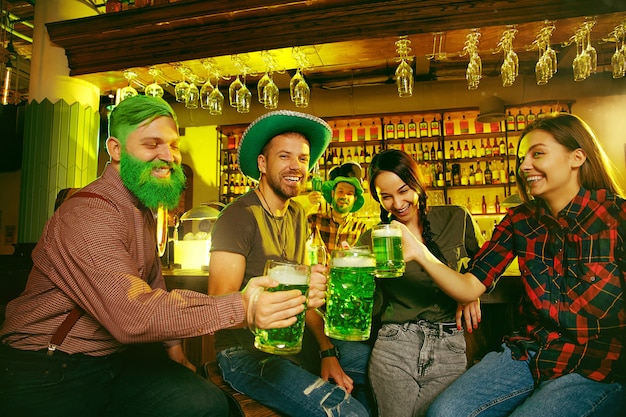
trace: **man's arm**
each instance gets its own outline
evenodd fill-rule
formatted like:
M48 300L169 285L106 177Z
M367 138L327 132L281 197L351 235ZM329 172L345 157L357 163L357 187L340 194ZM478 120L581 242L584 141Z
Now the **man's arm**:
M222 251L215 251L211 253L209 269L208 292L209 295L220 295L240 291L243 282L246 264L246 260L244 256L237 253Z

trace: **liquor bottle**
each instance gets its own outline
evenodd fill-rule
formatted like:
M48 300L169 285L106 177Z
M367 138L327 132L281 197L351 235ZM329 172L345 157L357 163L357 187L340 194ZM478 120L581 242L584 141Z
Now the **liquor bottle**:
M526 125L528 125L535 121L536 120L536 116L532 111L532 109L529 109L529 112L527 116L526 117Z
M475 173L473 164L471 164L470 167L468 179L469 179L469 185L474 185L476 184L475 177Z
M516 151L514 146L512 142L509 142L508 147L508 155L515 155Z
M365 128L363 127L361 122L359 122L359 126L357 129L357 140L362 141L363 141L366 139L366 135Z
M482 214L486 214L487 212L487 208L485 196L483 194L482 199L482 203L481 208Z
M492 171L491 172L491 184L499 184L501 183L500 178L500 171L495 165L495 161L494 163L494 167Z
M444 125L445 129L445 135L448 136L452 136L455 134L454 123L454 122L449 115Z
M505 155L507 154L507 150L504 138L500 138L499 149L499 154L501 155Z
M452 171L452 184L453 186L457 186L461 185L461 179L460 168L459 164L453 164Z
M424 144L423 149L423 160L426 161L430 160L430 154L429 149L427 144Z
M544 119L546 115L547 114L543 113L543 109L541 107L540 110L538 114L537 115L537 119Z
M416 146L416 144L413 144L414 150L414 159L417 161L423 161L424 157L423 156L422 144L421 143L417 145L417 149Z
M461 184L462 186L466 186L469 185L469 178L466 171L466 168L462 168L461 180Z
M445 183L444 176L443 168L441 163L438 163L437 166L437 187L443 187Z
M353 140L353 130L348 123L346 127L345 129L344 127L344 140L348 142Z
M222 190L222 196L224 196L228 194L228 189L229 191L228 184L226 181L223 183Z
M486 139L485 152L485 156L488 157L492 156L492 150L493 150L490 144L490 140L488 139Z
M231 178L229 186L229 194L234 195L235 193L235 187L234 180Z
M500 166L500 175L499 173L501 183L504 184L505 184L508 182L508 178L506 169L505 168L504 161L501 161Z
M476 158L477 156L477 149L475 145L474 141L472 141L472 148L470 150L470 158Z
M434 143L431 147L430 154L430 160L436 160L436 153Z
M475 174L475 181L476 185L483 185L483 180L484 182L483 176L483 172L480 166L480 163L477 163L477 168Z
M365 163L365 154L364 147L361 147L359 155L359 163Z
M476 120L474 121L475 133L479 134L484 132L484 125L483 123L478 121L479 120Z
M496 213L500 213L500 206L499 197L500 196L496 195L495 200L495 211Z
M429 126L428 121L427 123L423 117L419 124L419 137L428 137Z
M416 138L417 136L417 126L411 117L410 121L407 126L408 134L408 138Z
M514 115L512 115L510 109L506 117L506 127L508 131L514 131L516 127L516 119Z
M390 120L388 124L386 125L385 126L385 138L388 139L395 139L395 128L391 120Z
M438 160L443 160L444 156L443 155L443 150L439 141L437 144L437 149L436 156Z
M469 134L469 122L465 117L465 115L463 115L461 120L460 123L460 133L463 134Z
M514 184L516 182L516 178L513 170L512 168L509 172L509 182L510 184Z
M465 158L469 158L470 154L470 152L467 141L465 141L463 150L462 151L462 157Z
M526 118L522 113L520 108L518 115L516 117L516 129L520 131L525 129L526 125Z
M446 186L452 186L452 174L450 166L450 164L446 164L445 175L445 182Z
M122 4L121 0L107 0L106 2L105 9L106 13L110 13L123 11L122 10Z
M371 155L369 151L368 152L367 148L366 146L365 153L365 163L369 164L371 161Z
M339 159L336 148L334 148L333 151L332 160L332 164L337 165L339 164Z
M370 140L378 140L379 138L379 129L375 121L373 121L371 126L370 127Z
M332 136L331 141L337 142L338 140L339 142L339 130L336 125L336 122L333 126L332 131Z
M400 120L396 127L396 137L399 139L405 139L406 137L406 128L404 123Z
M500 132L501 127L499 121L495 121L490 123L490 130L492 133L495 132Z
M500 148L499 146L496 138L493 139L492 152L492 156L499 156L500 154Z
M455 150L455 159L459 159L462 158L462 151L460 145L460 141L457 141L457 146Z
M487 162L486 165L486 167L484 171L484 183L485 185L489 185L492 184L492 171L491 171L489 162Z
M439 136L440 134L440 124L438 120L436 120L436 117L434 117L430 124L431 135L434 136Z
M481 145L479 149L478 150L478 157L485 157L486 153L486 152L483 140L481 138L480 142L480 146Z
M450 142L450 145L448 153L448 159L453 159L455 154L455 150L453 144L453 142Z
M342 149L341 147L339 156L338 161L339 165L342 165L344 163L344 159L343 148Z
M345 161L348 162L348 161L352 161L352 153L350 148L348 148Z

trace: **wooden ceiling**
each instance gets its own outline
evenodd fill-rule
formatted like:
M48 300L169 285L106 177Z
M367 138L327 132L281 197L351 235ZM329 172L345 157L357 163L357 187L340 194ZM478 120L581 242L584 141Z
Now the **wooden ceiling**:
M467 34L474 28L481 32L479 51L483 64L483 76L499 78L502 53L494 53L504 31L512 24L518 31L513 44L520 60L520 74L533 73L538 54L531 46L538 32L549 19L555 26L551 42L559 57L559 76L572 76L571 64L576 52L575 45L566 46L578 28L588 19L596 21L591 33L592 44L598 51L599 72L607 70L615 45L609 37L615 26L626 23L626 2L622 0L526 0L522 1L364 0L298 0L289 2L265 0L180 0L170 4L47 24L51 41L65 48L71 74L96 84L103 93L126 85L122 70L131 69L138 74L138 85L145 85L153 81L147 70L152 65L160 71L158 82L169 90L182 76L176 68L180 65L190 68L201 84L208 74L201 60L211 57L223 76L234 76L239 72L232 58L235 53L248 62L250 83L255 83L267 68L260 51L269 51L276 63L276 80L280 88L287 88L290 77L298 65L292 54L292 46L302 47L309 65L303 73L312 88L339 88L365 84L392 83L397 61L395 42L399 36L409 35L416 81L464 79L468 58L461 55Z

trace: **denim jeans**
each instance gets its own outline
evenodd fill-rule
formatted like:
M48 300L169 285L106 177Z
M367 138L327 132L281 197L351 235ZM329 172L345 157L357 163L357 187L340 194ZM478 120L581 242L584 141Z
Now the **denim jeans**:
M321 417L338 416L347 417L368 416L369 414L365 406L342 388L333 383L324 381L317 375L313 374L287 358L258 351L251 351L241 347L231 347L223 350L217 354L217 360L224 378L234 389L247 395L259 402L286 415L297 417ZM357 385L363 386L367 385L367 365L370 349L368 345L361 343L332 340L333 344L338 347L341 356L340 363L343 369L354 381L355 389Z
M537 417L548 416L553 417L620 416L624 415L625 385L618 383L604 383L593 381L575 373L542 382L536 388L527 362L513 359L509 348L503 345L503 351L489 353L478 363L472 367L437 398L428 411L428 417L513 416L517 417L530 416Z
M228 404L224 393L215 385L181 365L165 357L146 356L139 354L116 354L104 357L93 357L79 354L69 355L59 351L50 357L41 351L23 351L0 345L0 415L15 417L61 416L66 417L132 416L136 417L147 416L179 417L203 416L228 416Z
M466 370L466 347L463 331L455 329L448 333L425 322L418 323L386 324L380 329L370 358L369 373L371 383L378 406L378 417L424 416L435 397Z

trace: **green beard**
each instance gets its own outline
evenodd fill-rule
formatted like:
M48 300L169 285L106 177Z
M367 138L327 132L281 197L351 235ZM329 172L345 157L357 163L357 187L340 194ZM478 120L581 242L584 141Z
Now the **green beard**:
M175 163L171 164L161 161L144 162L130 155L126 152L122 152L120 163L120 174L123 184L147 207L151 209L157 209L160 204L164 205L169 211L177 207L181 194L185 187L186 179L181 165ZM171 167L170 177L165 179L153 177L151 173L155 169L162 167Z

